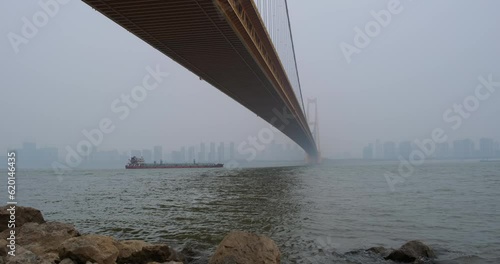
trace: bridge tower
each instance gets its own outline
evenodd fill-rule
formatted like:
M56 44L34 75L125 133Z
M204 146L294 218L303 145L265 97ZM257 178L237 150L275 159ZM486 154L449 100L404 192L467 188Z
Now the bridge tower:
M321 163L320 137L319 132L319 123L317 103L317 99L315 97L314 99L308 98L307 100L306 113L306 117L313 136L314 141L315 141L318 152L317 156L312 156L308 154L307 159L308 163L318 164ZM311 109L313 113L313 116L311 116Z

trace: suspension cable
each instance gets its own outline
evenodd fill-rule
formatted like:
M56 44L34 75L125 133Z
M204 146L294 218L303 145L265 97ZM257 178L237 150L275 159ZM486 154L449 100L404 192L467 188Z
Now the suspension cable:
M288 21L288 25L290 33L291 42L295 66L299 88L300 96L301 97L302 109L305 109L302 95L300 79L297 63L295 51L291 26L289 15L287 0L284 0L285 4L287 17Z

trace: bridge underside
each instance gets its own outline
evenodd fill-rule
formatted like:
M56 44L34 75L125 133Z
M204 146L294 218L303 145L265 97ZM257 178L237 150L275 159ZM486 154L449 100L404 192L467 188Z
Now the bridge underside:
M276 52L272 46L255 8L251 0L170 0L166 1L156 0L82 0L89 5L203 79L279 129L303 148L312 157L317 156L317 149L298 100L293 92Z

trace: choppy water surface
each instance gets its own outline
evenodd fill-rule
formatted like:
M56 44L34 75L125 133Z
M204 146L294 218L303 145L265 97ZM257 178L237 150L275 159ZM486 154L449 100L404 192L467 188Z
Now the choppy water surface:
M408 240L422 239L437 251L440 263L500 263L500 163L461 162L428 162L420 167L391 193L384 176L384 172L397 172L397 163L342 163L312 167L253 168L237 170L216 169L116 170L73 171L64 175L61 182L51 171L19 171L18 176L18 199L20 205L31 206L41 209L46 219L72 223L82 232L111 235L120 239L144 239L151 242L165 242L177 248L187 245L201 252L200 263L204 263L226 233L232 230L243 230L264 234L276 241L282 252L283 263L388 263L359 250L375 246L398 247ZM6 194L2 192L2 198L6 201Z

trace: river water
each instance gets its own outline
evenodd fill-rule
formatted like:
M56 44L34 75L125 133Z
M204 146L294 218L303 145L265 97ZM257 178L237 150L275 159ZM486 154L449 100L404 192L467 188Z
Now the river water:
M58 177L48 170L17 171L18 205L35 207L42 210L46 219L74 224L82 233L94 233L110 235L120 239L142 239L152 242L164 242L176 248L188 247L200 253L198 263L205 263L225 234L232 230L243 230L267 235L277 243L282 253L282 263L389 263L361 250L375 246L398 247L408 240L421 239L436 250L439 263L500 263L500 162L428 162L416 168L414 173L396 186L392 192L383 175L388 172L397 173L398 164L394 162L352 163L342 162L312 167L289 167L249 168L234 170L220 169L108 170L75 170ZM7 201L6 192L2 192L2 199Z

